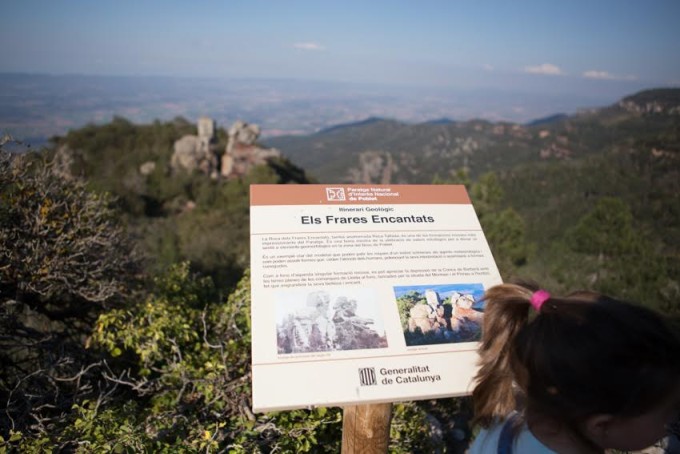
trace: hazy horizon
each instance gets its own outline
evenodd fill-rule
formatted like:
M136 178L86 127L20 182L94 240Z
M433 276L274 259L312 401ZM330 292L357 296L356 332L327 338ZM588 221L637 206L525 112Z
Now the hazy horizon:
M259 124L263 137L311 134L327 128L377 117L409 123L419 123L444 119L463 121L474 119L523 123L557 114L573 114L580 110L607 106L638 90L624 91L620 94L580 95L568 93L532 93L499 89L476 89L458 90L441 88L269 78L208 78L157 76L120 76L54 75L19 73L0 73L0 132L9 134L18 139L42 146L50 136L61 135L90 123L99 124L106 123L116 116L125 118L135 123L148 123L155 120L168 121L180 116L194 123L199 116L209 116L225 129L238 120Z

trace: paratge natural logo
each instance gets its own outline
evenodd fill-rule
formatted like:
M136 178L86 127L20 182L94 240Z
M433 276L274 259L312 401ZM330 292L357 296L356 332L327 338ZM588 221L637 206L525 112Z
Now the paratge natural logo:
M346 199L345 195L344 188L326 188L326 192L327 200L330 201L345 201Z

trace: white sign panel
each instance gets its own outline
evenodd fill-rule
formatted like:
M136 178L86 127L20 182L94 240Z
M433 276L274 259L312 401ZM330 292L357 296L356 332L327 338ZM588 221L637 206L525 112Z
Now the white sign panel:
M483 308L480 299L485 289L502 281L464 186L436 185L252 185L251 190L252 368L254 411L269 411L315 406L333 406L426 399L468 394L476 371L477 343L480 337Z

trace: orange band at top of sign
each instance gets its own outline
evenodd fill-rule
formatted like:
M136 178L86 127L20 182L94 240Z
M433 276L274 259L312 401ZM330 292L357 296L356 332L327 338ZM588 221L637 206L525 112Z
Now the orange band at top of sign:
M471 204L470 200L464 185L319 185L300 185L296 184L284 185L250 185L250 206L285 205L354 205L407 204Z

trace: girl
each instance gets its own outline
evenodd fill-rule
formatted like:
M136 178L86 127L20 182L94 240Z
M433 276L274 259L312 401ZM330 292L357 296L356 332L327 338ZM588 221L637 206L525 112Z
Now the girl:
M605 449L634 450L645 448L664 436L668 427L675 427L680 409L680 340L656 313L648 309L591 292L579 292L560 299L529 284L504 284L490 288L485 295L484 329L480 346L480 366L473 394L475 421L483 427L468 454L505 453L525 454L542 453L602 453Z

